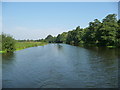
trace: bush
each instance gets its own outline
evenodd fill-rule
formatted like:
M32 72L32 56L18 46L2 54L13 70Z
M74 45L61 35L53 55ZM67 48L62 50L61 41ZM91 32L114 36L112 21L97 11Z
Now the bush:
M2 51L2 35L0 35L0 51Z
M4 34L2 34L2 51L11 52L13 52L15 49L15 40L12 36Z

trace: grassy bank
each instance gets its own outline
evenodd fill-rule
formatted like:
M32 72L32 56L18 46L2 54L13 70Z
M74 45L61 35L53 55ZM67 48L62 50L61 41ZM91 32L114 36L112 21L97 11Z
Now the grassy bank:
M32 47L41 46L48 44L45 42L16 42L15 47L16 50L14 51L18 51L26 48ZM0 53L6 53L6 51L0 51Z
M106 47L111 49L118 48L116 46L108 46Z

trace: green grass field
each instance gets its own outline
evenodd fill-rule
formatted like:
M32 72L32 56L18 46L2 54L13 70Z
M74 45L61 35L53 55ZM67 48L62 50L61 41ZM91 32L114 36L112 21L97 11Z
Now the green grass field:
M27 48L31 47L40 46L46 45L48 43L42 42L17 42L15 45L16 51Z
M27 48L31 47L42 46L48 44L45 42L16 42L15 47L16 50L15 51L21 50ZM0 49L0 53L5 53L5 51L1 51Z

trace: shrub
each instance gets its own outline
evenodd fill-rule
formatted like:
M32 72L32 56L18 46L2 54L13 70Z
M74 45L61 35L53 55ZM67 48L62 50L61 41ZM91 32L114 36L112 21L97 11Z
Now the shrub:
M2 34L2 51L11 52L13 52L15 49L15 40L12 36L4 34Z

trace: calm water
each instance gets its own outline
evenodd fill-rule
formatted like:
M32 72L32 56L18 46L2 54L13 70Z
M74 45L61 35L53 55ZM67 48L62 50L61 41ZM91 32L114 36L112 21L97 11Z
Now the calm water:
M69 45L65 44L48 44L48 45L36 47L28 48L23 50L17 51L12 54L3 54L3 88L54 88L88 88L90 87L95 88L93 87L102 88L113 88L118 87L118 48L117 50L113 49L99 48L83 48Z

